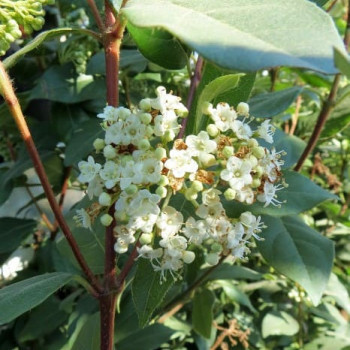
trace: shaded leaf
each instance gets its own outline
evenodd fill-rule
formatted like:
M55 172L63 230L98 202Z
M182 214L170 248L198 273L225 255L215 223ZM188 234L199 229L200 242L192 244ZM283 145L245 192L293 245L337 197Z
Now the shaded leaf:
M339 69L341 73L345 75L350 79L350 60L349 56L336 48L334 50L334 58L335 66Z
M295 334L299 331L299 325L297 321L290 315L284 311L274 311L265 315L262 321L262 335L264 339L270 336L283 336L281 335L291 336Z
M71 350L100 350L100 313L95 313L87 318L86 322L83 325L79 332L75 341L72 346Z
M264 232L265 241L257 241L258 248L263 256L275 269L301 285L307 292L314 305L318 304L327 285L331 271L334 255L334 243L329 239L324 237L309 227L297 217L291 217L275 218L268 216L263 216L263 221L268 228Z

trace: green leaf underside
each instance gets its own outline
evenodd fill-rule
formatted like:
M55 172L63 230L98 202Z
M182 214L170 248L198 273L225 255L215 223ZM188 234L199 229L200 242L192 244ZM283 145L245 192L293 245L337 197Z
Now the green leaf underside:
M295 87L290 88L275 92L260 94L253 97L248 102L250 109L250 114L255 117L263 118L272 117L286 110L294 101L304 88L296 85Z
M350 60L349 55L345 54L341 51L335 48L334 53L334 59L335 65L340 71L342 73L348 77L349 79L350 77Z
M230 201L222 200L227 213L231 217L238 217L243 211L250 211L257 215L266 214L274 216L281 216L297 214L312 208L316 205L328 199L336 199L337 196L323 189L310 180L306 177L296 172L290 171L286 171L282 174L288 186L277 192L277 199L281 201L287 201L282 204L280 208L271 204L264 208L264 203L256 202L254 204L250 205L243 204L235 201Z
M139 50L146 58L164 68L169 69L181 69L186 65L188 58L184 49L178 40L174 36L163 30L152 28L153 29L135 27L130 22L127 26L127 28L137 45Z
M193 301L192 319L193 329L202 336L206 338L210 338L213 318L213 306L215 301L215 297L212 291L207 289L203 289L195 294Z
M8 69L15 65L21 57L22 58L26 54L35 49L39 46L44 42L58 36L66 35L71 34L84 34L91 35L91 32L88 30L80 28L60 28L58 29L54 29L43 32L39 34L30 42L22 48L4 60L3 63L6 69Z
M68 283L73 279L73 275L65 273L56 272L54 273L49 273L24 280L6 287L0 290L0 324L8 323L20 315L38 305L63 286Z
M145 327L151 318L156 308L160 305L168 291L174 282L173 278L168 273L166 281L160 282L160 273L154 271L149 261L141 258L138 262L137 270L132 285L132 294L134 303L139 319L139 323L140 327Z
M88 318L82 327L71 349L72 350L100 350L100 313L95 313L95 314L88 317Z
M266 241L257 241L258 248L263 256L271 266L283 274L301 285L307 292L314 305L318 304L327 285L331 271L334 255L334 243L329 239L324 237L309 227L297 217L292 217L276 218L269 216L263 216L262 220L268 228L262 233Z
M291 336L295 334L299 331L299 325L297 321L290 315L286 312L282 311L274 311L266 314L262 322L262 334L263 338L267 338L269 336L283 336L281 335Z
M338 48L341 52L345 52L341 39L330 16L311 2L304 0L287 1L269 0L226 0L220 1L220 7L216 0L200 0L190 2L186 0L130 0L122 10L126 18L135 26L148 28L153 27L165 29L206 58L225 68L243 71L254 71L264 68L283 65L307 68L328 73L337 73L333 63L333 47Z

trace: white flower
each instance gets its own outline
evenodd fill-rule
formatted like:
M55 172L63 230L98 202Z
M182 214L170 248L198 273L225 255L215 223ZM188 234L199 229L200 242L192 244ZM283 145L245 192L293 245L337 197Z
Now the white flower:
M172 110L165 115L157 115L154 120L154 134L157 136L164 136L167 131L172 131L175 136L179 132L180 126L177 121L177 116Z
M229 233L227 237L227 247L228 249L232 249L238 246L242 240L245 232L244 229L243 225L240 223L236 223L232 228Z
M252 131L249 125L248 124L238 120L235 120L232 124L232 129L235 133L238 139L248 140L252 135Z
M105 142L108 146L108 144L113 144L118 145L121 143L123 135L123 123L120 121L119 121L115 123L107 127L107 128L105 132Z
M107 161L104 165L103 169L101 170L100 171L100 177L104 180L106 189L110 189L113 188L119 180L120 176L120 169L118 165L113 161Z
M161 172L163 168L163 163L154 158L150 158L146 159L141 162L141 166L140 173L141 173L143 178L142 182L145 183L158 183L160 180L161 176Z
M101 168L101 164L97 163L95 163L94 159L92 156L88 156L88 161L80 161L78 164L79 169L81 173L80 174L78 178L78 180L85 183L88 182L92 181L96 175L97 175Z
M275 130L275 129L271 124L270 126L270 121L271 120L267 119L259 126L257 130L259 137L265 139L265 141L269 143L273 143L273 137Z
M136 196L132 199L129 205L129 214L133 216L140 216L152 214L157 215L159 214L160 210L157 203L159 202L160 198L158 195L150 193L148 190L144 189L138 192Z
M158 259L163 255L163 250L162 248L154 249L150 246L148 245L144 245L140 248L137 248L139 258L140 257L142 257L150 260L152 264L153 259L154 261L155 259L158 263Z
M264 192L258 195L257 198L260 202L265 202L264 208L265 207L267 207L270 203L274 205L275 206L279 206L284 202L277 200L276 192L284 188L284 186L280 184L276 186L270 182L266 181L264 184Z
M200 220L196 221L193 217L189 217L187 221L186 222L185 227L183 230L184 235L188 238L190 242L197 245L201 245L203 241L207 238L208 238L208 226L206 221L204 220Z
M103 119L107 121L113 121L113 122L118 120L118 109L112 106L106 106L104 109L103 113L98 114L97 117Z
M231 188L235 190L241 190L244 186L252 183L252 176L249 174L252 170L252 163L248 160L243 160L235 156L231 156L227 162L226 169L220 172L220 177L224 180L229 182Z
M196 172L198 168L198 164L191 158L191 154L185 150L180 150L172 149L170 152L170 158L165 162L164 166L170 170L171 170L175 178L180 178L184 177L186 173L194 173Z
M89 215L85 210L86 209L78 209L77 211L76 209L76 214L73 218L78 226L79 226L92 230L91 225L91 219Z
M208 206L201 204L196 210L196 214L201 218L206 219L209 224L211 224L214 220L214 222L221 217L225 215L225 211L221 203L219 202L220 203L215 203Z
M256 234L260 232L264 225L261 221L261 217L260 216L256 217L252 213L248 211L241 214L240 219L241 223L247 228L246 237L247 241L253 235L256 239L260 240L260 237Z
M149 213L143 215L137 216L133 216L128 225L131 229L135 230L140 230L145 233L151 233L157 220L158 216L158 215L157 215Z
M156 223L158 227L161 231L161 235L164 239L177 233L182 225L183 221L183 215L171 206L167 206L167 207L163 209Z
M231 128L233 123L237 117L237 115L233 108L231 107L226 103L219 103L216 108L217 109L210 108L209 111L210 115L216 126L219 130L224 132L230 129Z
M244 202L248 204L252 204L254 201L254 193L251 187L247 186L244 187L240 189L241 190L236 191L236 195L235 199L242 203Z
M202 203L206 205L212 205L220 202L220 198L219 196L222 192L216 189L212 188L205 190L202 192Z
M87 189L87 193L90 199L92 199L94 196L97 197L103 192L104 188L104 182L99 175L96 175L92 181L90 181Z
M123 190L125 189L133 183L134 184L140 184L142 181L142 175L140 171L141 169L141 165L140 163L136 163L131 159L130 158L121 168L120 184L120 188Z
M197 135L199 136L191 135L187 136L185 140L185 142L188 147L187 151L193 156L194 156L198 157L201 162L206 162L206 161L208 157L209 153L213 153L217 150L217 145L215 141L211 140L210 139L208 133L204 131L202 131Z

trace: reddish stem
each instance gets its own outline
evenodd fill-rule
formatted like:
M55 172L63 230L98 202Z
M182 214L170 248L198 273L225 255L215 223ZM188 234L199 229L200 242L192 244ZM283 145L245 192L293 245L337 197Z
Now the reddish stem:
M0 62L0 90L11 113L14 118L34 165L34 166L52 210L58 223L72 250L76 259L84 272L87 278L96 292L101 292L102 289L98 281L90 269L80 251L79 247L68 226L57 203L49 182L46 173L26 122L17 98L10 80L1 61Z
M101 33L102 33L106 30L105 29L102 18L101 17L95 2L94 0L87 0L89 6L91 10L96 23Z
M190 88L188 97L186 105L187 110L190 111L194 98L196 90L200 81L204 61L203 60L199 55L198 57L195 69L193 74L191 78ZM177 138L183 138L185 134L187 123L188 121L188 117L187 117L183 119L180 132L179 133Z

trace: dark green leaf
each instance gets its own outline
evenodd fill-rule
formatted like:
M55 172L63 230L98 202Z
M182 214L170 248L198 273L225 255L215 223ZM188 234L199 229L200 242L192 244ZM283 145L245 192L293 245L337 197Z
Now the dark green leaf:
M86 158L94 149L93 144L94 140L99 137L103 137L103 131L100 126L100 120L97 118L93 118L81 124L73 133L71 139L68 143L66 149L64 162L65 166L69 166L74 164Z
M323 189L310 180L306 177L296 172L290 171L283 172L283 174L288 187L277 192L277 199L286 203L282 203L280 208L271 204L265 208L263 203L257 202L251 205L247 205L232 201L228 202L223 199L223 203L227 213L231 217L238 217L243 211L250 211L255 214L266 214L274 216L281 216L297 214L312 208L316 205L328 199L337 199L337 196Z
M117 342L117 350L129 350L131 349L136 350L140 349L145 350L154 350L159 348L161 344L166 343L175 332L175 331L163 325L159 324L154 324L143 329L137 331L133 333L129 336L121 341L122 342Z
M37 276L15 283L0 290L0 307L1 311L0 316L0 324L4 324L10 322L18 316L40 304L60 288L71 281L74 277L73 275L65 273L54 272L56 273L50 273Z
M51 297L32 311L27 322L21 330L18 336L19 342L24 342L37 339L43 336L52 332L56 329L68 318L68 314L60 310L59 309L60 302L56 299Z
M141 53L150 61L157 64L162 67L168 69L181 69L186 65L188 58L186 53L180 42L175 37L164 30L154 28L152 29L134 27L129 21L127 28L137 45Z
M326 4L329 0L309 0L315 3L319 6L321 7Z
M27 237L31 233L32 233L37 224L36 221L28 219L6 218L0 218L0 238L1 242L0 249L0 254L6 253L10 253L18 247L23 239Z
M213 319L213 308L215 300L215 296L214 296L213 292L207 289L204 289L197 292L196 293L193 300L192 321L193 329L202 336L206 338L210 338L211 334Z
M221 1L219 6L217 0L199 0L195 1L179 0L130 0L121 11L134 26L150 28L155 27L165 29L206 58L225 68L243 71L254 71L264 68L283 65L307 68L328 73L336 73L333 64L333 46L344 52L344 46L330 16L310 2L305 0L287 1L283 2L276 0L229 0Z
M260 94L255 96L248 101L250 108L250 114L255 117L263 118L272 117L286 110L294 101L304 88L299 86L294 86L294 87L275 92Z
M334 243L329 239L324 237L309 227L297 217L290 217L276 218L268 216L263 216L263 221L268 228L264 233L265 241L257 241L258 248L265 259L277 270L301 285L307 292L310 298L314 304L318 304L327 285L331 271L334 255Z
M81 329L71 349L72 350L100 350L100 313L96 313L93 315L89 316L84 324Z
M93 99L105 99L105 81L101 78L95 78L90 75L76 75L74 66L70 64L67 64L62 66L51 66L39 79L36 86L31 92L30 99L47 99L58 102L67 103L76 103Z
M262 335L264 339L270 336L283 336L281 335L291 336L295 334L299 331L299 325L297 321L293 317L287 313L283 311L276 311L268 313L264 316L262 323Z
M168 275L166 281L161 281L161 277L159 272L155 272L149 261L145 259L139 259L137 269L132 285L132 295L137 314L138 314L140 327L145 327L151 318L156 308L160 305L171 286L174 282L172 276Z

